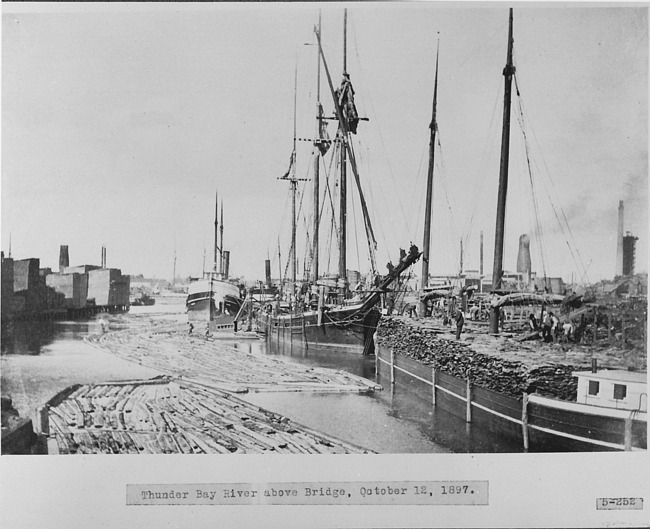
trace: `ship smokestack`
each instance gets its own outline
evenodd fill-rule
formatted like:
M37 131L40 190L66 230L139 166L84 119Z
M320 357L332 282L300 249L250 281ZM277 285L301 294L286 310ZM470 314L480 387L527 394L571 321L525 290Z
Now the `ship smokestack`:
M68 245L62 245L60 246L59 269L59 273L64 273L66 268L69 267L69 258Z
M624 272L623 267L624 243L623 245L624 233L624 205L623 201L619 201L618 214L617 248L616 259L616 267L615 276L622 276Z
M223 274L224 278L228 278L229 274L229 263L230 251L224 250L223 253Z
M266 286L269 287L271 286L271 262L268 258L266 261L265 259L265 272Z
M526 285L528 287L530 283L531 267L530 244L530 237L526 234L522 234L519 239L519 248L517 260L517 272L523 274Z

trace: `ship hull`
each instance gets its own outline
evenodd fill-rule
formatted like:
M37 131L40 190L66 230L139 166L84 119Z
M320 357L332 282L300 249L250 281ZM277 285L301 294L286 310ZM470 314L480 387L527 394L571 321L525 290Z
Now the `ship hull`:
M186 303L188 322L193 323L208 323L213 322L219 325L226 325L233 324L242 302L238 286L226 281L215 279L204 279L191 283L188 292Z
M433 406L519 444L522 450L547 452L592 451L626 451L647 450L647 412L606 408L558 400L535 395L517 398L478 386L471 385L466 380L422 364L406 356L392 353L388 347L378 346L377 363L378 382L392 384L425 400Z
M358 307L352 306L323 311L319 318L319 311L310 311L298 314L274 315L261 316L267 339L285 343L289 342L322 347L332 347L354 353L369 355L374 353L374 347L373 336L380 318L380 312L375 308L363 311Z

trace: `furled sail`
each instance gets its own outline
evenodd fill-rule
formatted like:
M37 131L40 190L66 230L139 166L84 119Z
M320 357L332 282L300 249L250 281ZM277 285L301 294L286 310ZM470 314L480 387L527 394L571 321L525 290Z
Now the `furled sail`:
M318 148L322 157L328 152L331 145L331 140L327 131L327 123L321 119L319 126L319 138L317 142ZM322 106L319 102L319 115L322 115Z
M354 134L356 134L357 126L359 118L354 101L354 91L348 74L344 72L341 87L336 92L337 99L346 121L348 130Z

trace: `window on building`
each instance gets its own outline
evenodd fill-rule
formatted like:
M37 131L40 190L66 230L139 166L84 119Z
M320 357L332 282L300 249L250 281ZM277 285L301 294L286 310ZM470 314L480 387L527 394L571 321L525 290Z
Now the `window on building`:
M590 379L589 383L588 392L589 395L598 395L599 391L599 381L591 381Z
M617 400L622 400L626 398L626 385L618 384L614 384L614 399Z

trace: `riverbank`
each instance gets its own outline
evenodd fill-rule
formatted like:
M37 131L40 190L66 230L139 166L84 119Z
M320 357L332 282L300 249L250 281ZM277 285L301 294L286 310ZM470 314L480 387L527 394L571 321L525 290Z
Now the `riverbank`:
M471 379L474 384L508 395L518 397L525 391L536 392L541 395L566 400L575 400L578 381L571 375L575 371L590 369L594 358L600 368L647 371L647 357L644 351L613 346L609 344L581 345L561 343L523 342L516 340L513 334L491 335L471 327L464 329L460 340L456 340L451 327L444 326L434 319L415 319L404 317L383 317L376 335L377 343L399 354L413 359L424 365L433 367L454 376Z

